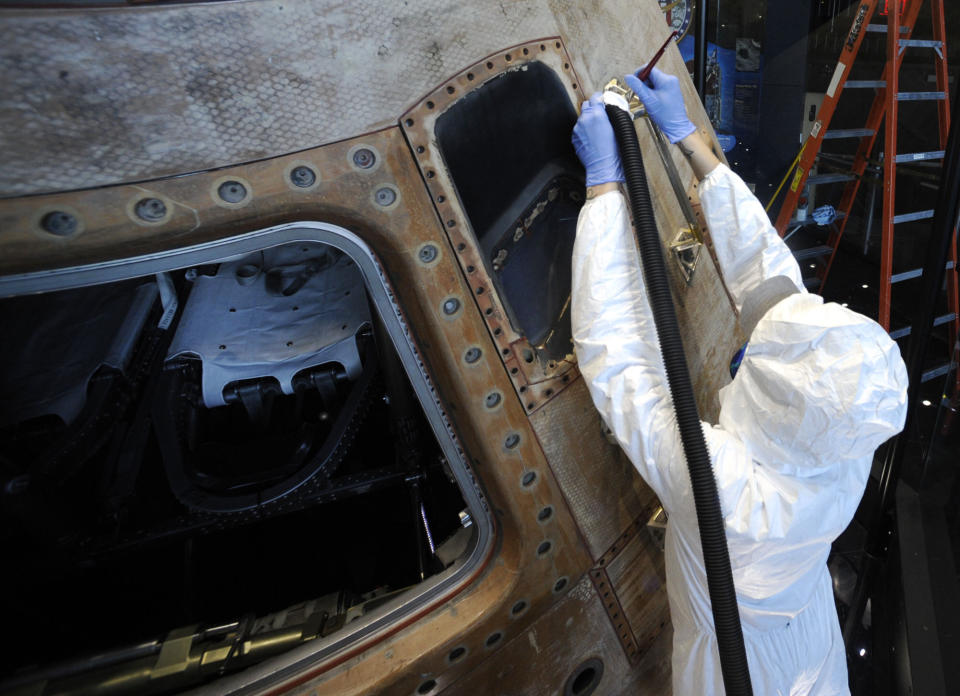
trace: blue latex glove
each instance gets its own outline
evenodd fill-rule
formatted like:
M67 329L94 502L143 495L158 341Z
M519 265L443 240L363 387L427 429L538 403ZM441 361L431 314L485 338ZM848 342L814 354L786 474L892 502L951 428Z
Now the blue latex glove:
M588 102L582 104L581 114L573 130L572 140L576 153L586 169L586 187L612 182L625 182L613 130L605 111L605 106L599 93L595 93Z
M669 140L674 144L696 131L696 127L688 118L678 78L653 67L648 80L652 87L641 82L636 75L626 75L625 79L628 85L637 95L643 103L649 116ZM638 75L643 67L637 70Z

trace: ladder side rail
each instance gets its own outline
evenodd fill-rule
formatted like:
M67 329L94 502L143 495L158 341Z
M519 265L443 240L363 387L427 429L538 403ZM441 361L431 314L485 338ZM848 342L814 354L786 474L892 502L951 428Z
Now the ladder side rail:
M938 103L938 118L940 133L940 150L945 149L949 131L951 114L950 107L951 102L950 95L944 8L944 0L931 0L931 18L933 39L940 42L941 48L935 59L937 91L943 92L946 98ZM954 346L960 333L960 283L958 283L958 265L957 240L958 230L955 229L950 248L950 259L953 263L953 269L947 273L946 285L948 310L954 317L948 332L949 356L952 360ZM955 370L954 390L960 394L960 370Z
M944 93L945 98L938 103L938 117L940 133L940 149L945 149L949 131L950 117L950 107L949 82L946 49L946 35L943 0L931 0L931 14L933 39L940 42L941 47L935 59L937 91Z
M898 111L897 93L899 90L899 31L889 31L891 27L898 28L900 20L900 3L894 2L888 6L887 59L887 79L885 92L886 104L884 123L883 196L881 238L881 258L878 321L885 330L889 331L890 327L891 282L893 259L893 219L895 215L896 169ZM921 4L915 0L914 5Z

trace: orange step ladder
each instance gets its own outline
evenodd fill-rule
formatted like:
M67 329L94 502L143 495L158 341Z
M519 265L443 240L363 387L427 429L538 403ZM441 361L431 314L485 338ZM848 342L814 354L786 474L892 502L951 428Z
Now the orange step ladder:
M949 91L945 41L944 0L930 0L933 36L930 41L911 38L923 0L863 0L855 12L852 25L815 123L801 150L792 179L775 223L782 237L796 221L794 216L805 185L847 182L837 211L837 221L824 246L797 252L798 257L806 259L830 255L818 271L821 292L833 262L861 183L871 161L870 156L883 124L884 144L882 160L883 200L878 322L897 339L910 333L910 326L889 330L892 285L923 275L919 268L893 274L894 229L897 224L933 218L933 209L896 214L895 203L897 164L943 159L950 124ZM923 152L897 153L898 104L908 100L937 102L939 149ZM900 92L899 73L906 49L931 49L935 55L936 90L927 92ZM844 88L873 88L877 91L864 128L831 130L829 126ZM870 32L887 32L887 59L883 76L878 80L848 80L865 35ZM810 176L810 171L816 164L823 141L841 138L858 138L860 142L849 171ZM947 273L947 314L937 317L934 325L950 324L949 346L953 346L960 330L960 311L956 273ZM925 372L924 381L946 374L949 364ZM870 24L878 9L887 17L887 24ZM953 242L947 269L955 269L957 249ZM900 31L888 31L895 25Z

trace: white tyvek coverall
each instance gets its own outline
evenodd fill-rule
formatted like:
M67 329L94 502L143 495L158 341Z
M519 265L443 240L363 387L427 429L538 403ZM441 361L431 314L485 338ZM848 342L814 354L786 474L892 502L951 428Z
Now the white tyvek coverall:
M831 544L851 520L865 487L875 448L904 427L907 374L897 346L876 322L803 290L800 269L753 194L725 165L718 165L701 183L700 196L723 275L739 309L745 293L767 278L782 274L793 280L800 292L780 301L759 320L735 380L721 391L719 425L703 425L719 491L753 687L756 696L849 694L844 651L826 563ZM612 191L586 203L580 214L573 256L572 324L579 364L597 408L644 479L658 495L669 516L665 551L667 586L674 629L673 682L676 696L724 693L692 492L624 196Z

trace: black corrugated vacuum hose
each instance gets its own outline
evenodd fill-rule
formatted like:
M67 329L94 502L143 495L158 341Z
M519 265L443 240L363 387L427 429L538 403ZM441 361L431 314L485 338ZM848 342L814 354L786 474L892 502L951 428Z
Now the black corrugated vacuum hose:
M616 137L633 215L646 285L691 481L697 515L724 685L727 696L750 696L752 691L718 491L701 425L674 307L659 235L656 226L637 135L630 114L617 106L607 105L606 111Z

